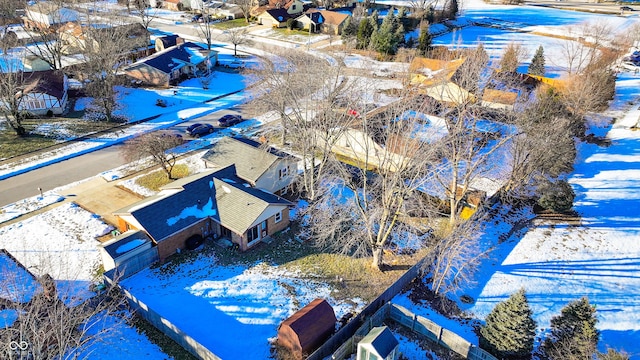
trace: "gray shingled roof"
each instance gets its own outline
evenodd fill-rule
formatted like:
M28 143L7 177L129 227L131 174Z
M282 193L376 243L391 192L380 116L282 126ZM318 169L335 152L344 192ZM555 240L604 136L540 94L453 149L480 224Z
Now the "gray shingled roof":
M216 168L223 168L235 163L238 176L247 181L255 183L276 161L291 156L271 148L265 150L259 148L260 143L247 139L239 138L224 137L217 142L213 147L202 156L202 159Z
M113 214L119 215L130 214L139 222L154 240L159 241L208 217L212 218L223 226L242 235L270 205L292 205L288 201L277 196L245 185L243 181L236 176L236 168L232 165L218 171L208 171L185 178L166 186L158 195L148 198L117 211Z

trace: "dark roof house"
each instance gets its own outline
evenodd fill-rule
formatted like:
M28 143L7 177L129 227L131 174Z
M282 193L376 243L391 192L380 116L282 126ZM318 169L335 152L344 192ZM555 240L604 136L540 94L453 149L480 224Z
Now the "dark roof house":
M218 238L225 237L235 244L242 250L246 250L262 240L287 227L289 222L288 208L293 204L278 196L252 187L237 176L235 166L231 165L217 171L207 171L178 180L163 187L159 193L119 210L113 213L118 219L119 231L124 232L132 229L143 230L158 247L159 258L163 259L172 254L178 249L186 248L187 240L193 236Z

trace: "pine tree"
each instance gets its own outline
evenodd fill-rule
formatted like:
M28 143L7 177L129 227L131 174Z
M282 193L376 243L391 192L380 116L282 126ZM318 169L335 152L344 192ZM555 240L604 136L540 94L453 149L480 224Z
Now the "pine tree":
M520 62L519 56L521 52L521 48L518 44L510 43L505 50L501 59L500 64L500 71L507 72L516 73Z
M355 23L356 22L352 21L352 17L348 17L345 21L345 24L343 28L341 36L342 40L347 41L348 41L352 40L356 36L358 32L358 28Z
M404 29L391 10L383 20L379 28L375 30L371 37L371 45L372 49L384 54L395 54L400 43L402 42L404 34Z
M432 48L432 37L429 31L429 26L427 22L426 24L422 25L420 29L420 33L418 39L417 50L421 56L425 56Z
M496 306L486 318L486 323L480 330L480 347L488 351L499 358L506 359L521 359L530 357L534 343L536 324L532 317L533 313L529 306L524 289L522 289L512 295L507 300L497 304Z
M369 45L371 37L374 30L371 25L371 21L367 18L365 18L360 21L357 32L357 42L356 47L359 49L366 49Z
M544 50L541 44L540 45L531 61L531 62L528 68L528 73L533 75L544 76L545 74L545 63Z
M551 319L551 332L541 345L540 350L541 359L557 360L591 359L595 353L600 334L596 327L597 320L595 307L591 306L586 296L567 305L561 310L561 314Z

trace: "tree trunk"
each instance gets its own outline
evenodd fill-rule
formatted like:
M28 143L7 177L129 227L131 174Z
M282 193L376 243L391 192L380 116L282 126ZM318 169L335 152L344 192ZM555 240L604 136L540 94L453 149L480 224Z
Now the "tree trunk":
M237 57L237 44L234 44L234 57Z
M382 268L383 260L383 248L381 247L374 247L373 252L373 256L372 267L374 267L380 270Z

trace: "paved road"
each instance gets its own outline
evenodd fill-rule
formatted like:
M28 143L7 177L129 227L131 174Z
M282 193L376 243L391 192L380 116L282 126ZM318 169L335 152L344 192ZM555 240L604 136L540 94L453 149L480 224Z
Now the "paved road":
M114 146L80 156L38 169L0 181L0 207L28 197L39 195L38 186L45 191L94 176L104 171L120 166L127 162L119 155L120 145L114 145Z

